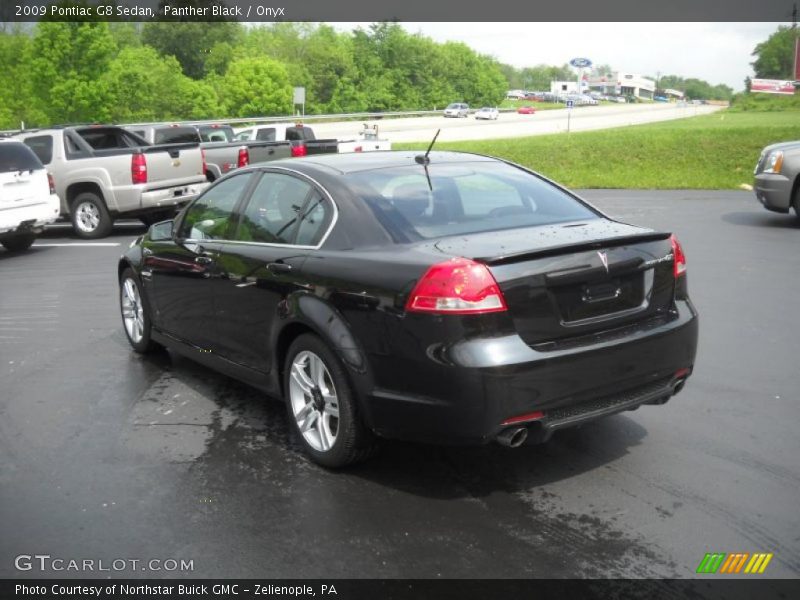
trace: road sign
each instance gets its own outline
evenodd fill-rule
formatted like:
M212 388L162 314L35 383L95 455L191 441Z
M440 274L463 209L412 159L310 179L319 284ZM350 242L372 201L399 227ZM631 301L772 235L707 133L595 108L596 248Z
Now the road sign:
M293 94L293 104L305 104L305 87L294 87Z
M574 58L570 61L570 65L577 68L587 68L592 66L591 60L587 58Z
M569 100L566 101L566 108L570 109L573 108L574 104L574 100L569 99Z

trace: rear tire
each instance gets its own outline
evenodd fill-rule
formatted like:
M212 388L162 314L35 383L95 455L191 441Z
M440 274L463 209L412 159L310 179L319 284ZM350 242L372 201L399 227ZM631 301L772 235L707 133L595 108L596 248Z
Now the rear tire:
M795 186L792 203L795 213L795 217L800 221L800 184Z
M330 468L341 468L368 459L375 447L374 437L361 421L356 400L344 367L332 350L317 335L303 334L292 343L288 352L284 370L284 391L290 423L311 459L322 466Z
M20 234L9 237L0 242L9 252L18 252L26 250L32 245L35 240L36 236L35 234Z
M85 239L96 239L106 237L111 233L113 226L113 220L102 198L92 192L85 192L77 195L72 202L70 208L70 217L73 229L78 237Z

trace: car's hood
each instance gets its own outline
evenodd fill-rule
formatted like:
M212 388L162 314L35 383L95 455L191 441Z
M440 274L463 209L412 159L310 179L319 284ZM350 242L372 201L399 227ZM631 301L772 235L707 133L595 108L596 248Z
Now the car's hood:
M800 141L789 141L787 142L783 142L770 145L764 148L763 153L771 152L777 150L782 150L784 151L792 149L796 149L800 148Z

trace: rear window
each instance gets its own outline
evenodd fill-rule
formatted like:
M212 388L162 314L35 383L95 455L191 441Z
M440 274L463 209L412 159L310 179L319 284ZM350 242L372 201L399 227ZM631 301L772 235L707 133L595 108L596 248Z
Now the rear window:
M200 142L200 137L196 129L192 127L167 127L169 128L156 129L154 133L154 144L195 143Z
M276 141L276 132L275 128L258 128L256 136L256 140L263 141Z
M499 162L470 163L429 165L430 185L423 166L411 166L351 173L347 176L356 191L373 211L386 230L399 242L551 224L555 223L599 218L595 212L571 196L543 180L518 168Z
M234 141L234 134L233 129L229 126L200 126L198 129L202 141L207 142L229 142Z
M30 148L24 144L19 142L0 142L0 172L6 173L11 172L30 171L42 169L44 168L41 162Z
M287 127L286 129L285 136L287 141L315 140L315 136L313 130L308 127Z
M48 164L52 161L53 139L51 135L43 135L39 136L28 137L23 140L25 145L27 145L36 155L43 164Z

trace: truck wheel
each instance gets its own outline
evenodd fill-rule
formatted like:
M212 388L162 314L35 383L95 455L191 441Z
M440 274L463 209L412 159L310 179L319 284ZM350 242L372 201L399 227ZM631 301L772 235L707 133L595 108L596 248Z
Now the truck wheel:
M359 462L370 456L374 447L374 438L361 421L354 392L348 381L345 370L338 358L320 338L310 334L303 334L292 343L288 352L284 373L284 388L289 418L292 427L297 433L306 451L316 463L329 468L339 468Z
M28 249L33 243L36 237L36 234L20 234L5 239L0 242L9 252L16 252Z
M71 204L70 215L72 226L77 236L86 239L95 239L105 237L111 233L113 225L113 220L103 200L96 194L92 192L85 192L77 195Z

